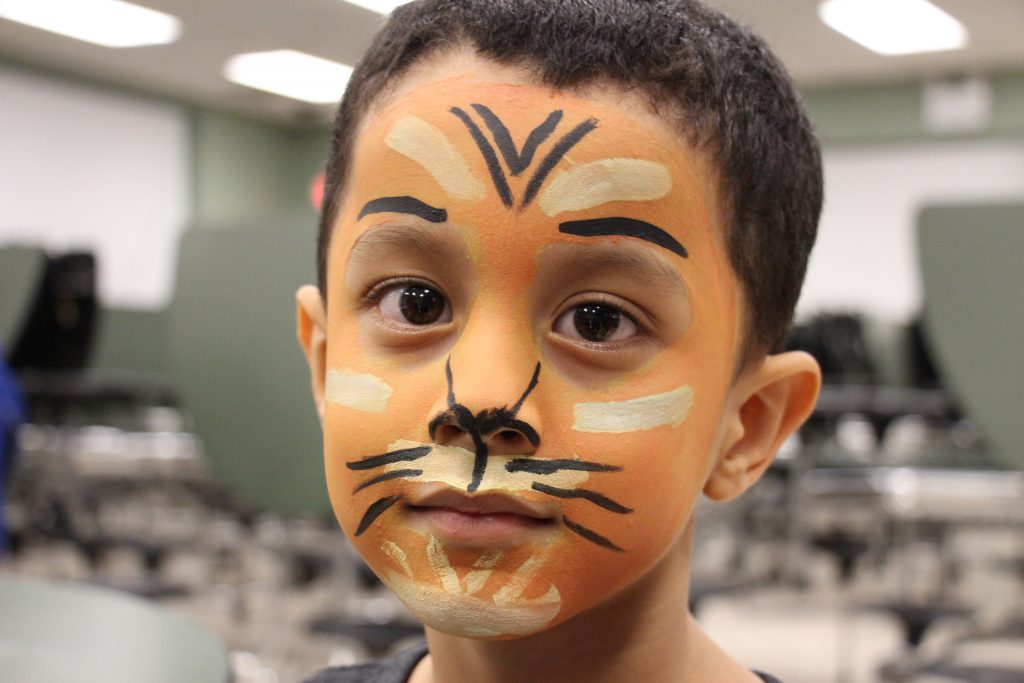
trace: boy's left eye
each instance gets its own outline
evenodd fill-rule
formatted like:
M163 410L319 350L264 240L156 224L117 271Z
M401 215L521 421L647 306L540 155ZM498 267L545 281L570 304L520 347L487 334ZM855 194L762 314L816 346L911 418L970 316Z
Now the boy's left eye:
M596 302L586 302L573 307L563 313L554 323L554 331L566 337L580 339L594 343L605 343L626 340L636 335L639 327L627 314L617 307L606 303Z

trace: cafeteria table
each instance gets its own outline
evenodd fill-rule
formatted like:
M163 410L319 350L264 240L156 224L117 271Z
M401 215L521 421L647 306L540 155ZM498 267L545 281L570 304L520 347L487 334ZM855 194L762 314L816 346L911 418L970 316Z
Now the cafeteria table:
M0 681L12 683L80 683L85 680L107 683L228 683L231 677L228 656L222 641L198 625L157 605L121 592L84 584L45 581L0 573Z

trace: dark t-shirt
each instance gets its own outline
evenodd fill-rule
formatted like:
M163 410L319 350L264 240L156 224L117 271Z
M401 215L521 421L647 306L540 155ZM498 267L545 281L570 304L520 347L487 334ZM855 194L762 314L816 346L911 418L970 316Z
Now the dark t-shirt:
M349 667L336 667L324 669L303 683L406 683L412 671L421 658L426 655L427 649L424 644L385 659ZM759 672L754 672L766 683L782 683L773 677Z

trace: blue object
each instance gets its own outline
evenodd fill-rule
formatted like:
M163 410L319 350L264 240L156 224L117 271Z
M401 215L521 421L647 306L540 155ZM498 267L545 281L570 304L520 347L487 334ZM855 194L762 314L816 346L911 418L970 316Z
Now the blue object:
M26 411L24 401L17 380L6 363L2 347L0 347L0 557L4 554L7 547L7 537L4 517L5 503L6 476L10 468L9 459L12 455L16 428L26 420Z

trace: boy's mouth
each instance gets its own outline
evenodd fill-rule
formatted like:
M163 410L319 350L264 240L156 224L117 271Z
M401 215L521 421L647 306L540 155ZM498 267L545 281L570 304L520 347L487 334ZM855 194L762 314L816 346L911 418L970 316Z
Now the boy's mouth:
M500 493L483 493L472 495L447 487L431 488L411 495L406 509L413 523L423 525L447 543L457 546L484 547L502 546L524 541L530 536L555 525L559 515L553 507Z

